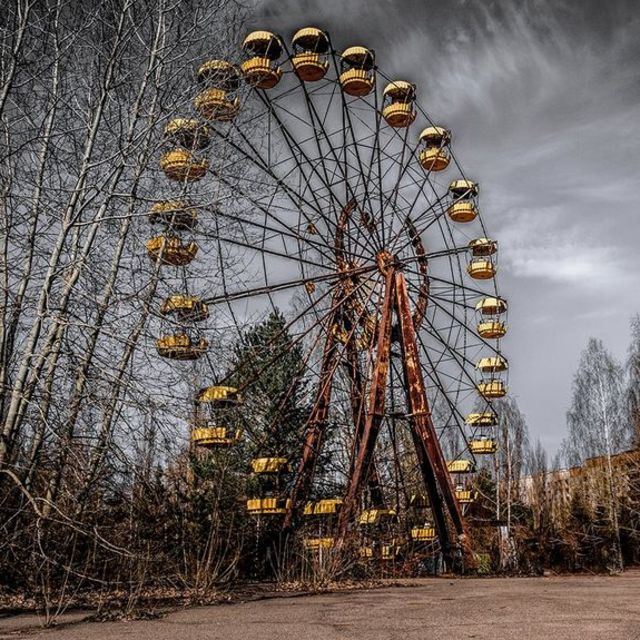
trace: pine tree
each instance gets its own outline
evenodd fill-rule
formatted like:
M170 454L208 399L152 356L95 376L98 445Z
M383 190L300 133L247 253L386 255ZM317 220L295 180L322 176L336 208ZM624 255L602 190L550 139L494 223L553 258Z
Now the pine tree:
M264 321L253 326L240 338L234 349L233 376L234 385L246 386L244 393L245 421L254 438L255 454L287 457L291 462L301 449L304 429L310 410L302 346L295 342L287 328L285 318L278 310L270 314Z

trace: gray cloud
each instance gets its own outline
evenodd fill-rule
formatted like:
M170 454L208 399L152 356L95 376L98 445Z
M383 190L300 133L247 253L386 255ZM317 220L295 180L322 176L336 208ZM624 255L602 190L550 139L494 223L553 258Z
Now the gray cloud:
M383 73L417 82L420 102L433 119L449 126L454 132L453 150L467 173L481 182L483 219L501 247L500 286L511 305L511 332L504 345L511 362L510 387L528 418L531 430L553 451L565 433L564 416L569 400L571 380L579 353L590 335L600 336L620 359L626 354L629 315L640 310L637 262L640 208L637 194L640 160L640 12L637 2L533 0L524 2L467 0L305 1L268 0L258 4L255 25L274 30L288 38L298 27L316 24L329 30L337 48L360 42L374 48Z

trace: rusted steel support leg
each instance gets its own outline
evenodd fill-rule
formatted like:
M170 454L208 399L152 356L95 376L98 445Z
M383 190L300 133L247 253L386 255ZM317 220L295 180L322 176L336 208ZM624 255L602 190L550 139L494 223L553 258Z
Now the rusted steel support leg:
M291 529L297 502L301 497L305 495L311 482L326 425L331 397L336 351L335 339L329 325L329 329L325 343L316 397L308 422L302 456L297 471L294 483L290 493L290 505L285 516L282 528L286 531Z
M338 522L337 542L338 546L342 544L362 491L363 484L368 474L377 437L384 414L385 400L389 366L392 318L395 282L393 269L389 269L385 285L385 296L377 333L377 349L375 367L369 395L368 410L362 435L352 472L349 478L345 496Z
M365 389L357 351L355 346L351 340L347 346L347 361L346 366L351 384L351 403L353 419L355 427L355 433L350 462L349 478L352 474L358 451L360 447L363 433L365 428L366 414L364 410L365 402ZM377 471L375 457L372 457L368 475L366 479L367 486L372 503L375 507L382 507L384 503L384 498Z
M463 547L467 550L468 541L463 517L451 480L432 420L426 394L426 390L421 368L414 326L406 282L403 274L399 273L396 276L396 300L401 332L401 343L410 417L410 422L424 480L430 495L431 507L440 530L446 520L443 507L446 507ZM447 532L438 530L438 534L448 541ZM437 480L437 489L434 485Z

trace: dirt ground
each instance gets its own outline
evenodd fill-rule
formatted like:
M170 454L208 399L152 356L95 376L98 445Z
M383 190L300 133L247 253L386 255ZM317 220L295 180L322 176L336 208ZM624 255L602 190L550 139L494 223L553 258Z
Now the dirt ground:
M640 572L630 572L616 577L589 576L499 579L427 579L414 581L408 586L290 598L281 598L252 602L187 609L171 613L159 619L128 622L88 623L70 619L64 627L45 630L27 629L28 620L20 617L0 620L0 639L22 637L52 640L105 640L109 639L164 640L356 640L457 640L472 639L511 640L640 640Z

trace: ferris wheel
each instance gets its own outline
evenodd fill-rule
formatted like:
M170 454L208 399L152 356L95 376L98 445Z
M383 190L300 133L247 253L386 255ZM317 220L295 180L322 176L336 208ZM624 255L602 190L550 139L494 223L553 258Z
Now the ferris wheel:
M156 344L159 355L174 360L196 360L207 354L208 342L200 326L212 319L242 335L252 317L277 309L285 315L287 332L301 351L311 408L306 418L297 459L272 449L251 461L251 472L262 481L260 492L247 500L247 509L255 516L277 518L287 531L313 520L315 536L304 538L308 550L339 547L353 530L382 531L401 516L415 545L437 542L447 550L466 532L464 510L475 498L472 479L478 457L495 453L497 416L491 402L506 395L507 360L500 353L500 339L505 335L507 304L496 289L498 246L482 224L478 184L466 176L453 153L451 131L430 118L419 104L420 88L408 81L386 76L373 51L361 45L337 49L326 32L310 26L295 33L289 46L275 33L255 30L242 42L242 61L208 60L198 68L195 113L171 120L164 131L169 148L161 158L161 169L180 189L179 197L154 204L150 220L162 230L146 244L154 261L187 270L198 252L196 227L208 225L219 254L234 255L241 268L227 274L222 261L218 293L202 297L185 292L167 297L160 310L169 323ZM228 447L253 436L250 426L243 434L228 421L251 382L239 388L224 379L197 394L192 443L205 449ZM331 487L343 487L342 495L327 495L316 469L330 422L343 431L342 452L334 451ZM189 188L202 179L215 181L220 191L234 196L204 213L189 200ZM363 556L393 557L398 546L390 539L377 549L364 545ZM230 163L237 167L233 183L228 179Z

